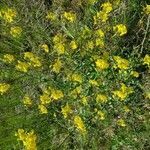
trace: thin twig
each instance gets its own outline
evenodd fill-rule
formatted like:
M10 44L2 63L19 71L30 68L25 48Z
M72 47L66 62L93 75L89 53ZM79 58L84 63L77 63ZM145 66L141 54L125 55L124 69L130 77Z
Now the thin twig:
M148 31L150 23L150 15L149 15L147 20L147 24L145 34L143 40L141 44L141 46L140 55L143 51L144 45Z

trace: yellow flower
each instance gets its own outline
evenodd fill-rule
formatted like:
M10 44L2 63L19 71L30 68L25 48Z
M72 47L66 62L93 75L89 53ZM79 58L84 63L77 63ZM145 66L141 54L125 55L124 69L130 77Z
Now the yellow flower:
M61 113L63 114L64 118L67 118L72 112L72 110L68 104L66 104L63 108L62 106Z
M117 64L116 64L119 69L128 69L129 67L129 61L125 59L120 57L121 56L114 56L114 60L115 60Z
M40 45L40 48L46 52L47 54L49 52L49 48L47 44L44 44Z
M27 139L29 139L25 142L24 143L25 148L26 146L26 150L37 150L36 142L36 138L37 138L35 134L34 136L34 132L30 132L32 133L29 133Z
M69 93L69 96L72 96L73 98L77 98L77 96L81 93L82 89L82 88L83 87L79 86L77 87Z
M88 104L87 99L86 95L85 97L84 95L81 100L82 100L83 105L87 105Z
M93 49L94 47L94 42L92 41L88 41L86 44L86 48L89 49Z
M15 136L18 136L19 140L24 141L26 138L26 134L23 129L18 129L18 133L15 133Z
M121 100L124 100L127 96L128 95L125 91L125 94L123 91L115 90L117 91L113 91L114 96L118 96Z
M98 82L95 80L89 80L89 83L94 86L99 86Z
M108 14L104 12L101 11L97 13L97 18L100 19L102 23L106 23L106 22L108 19Z
M139 77L139 73L136 71L132 71L131 74L132 76L138 78Z
M56 61L53 66L52 71L56 72L54 73L59 73L61 68L62 68L62 64L60 60L59 59L57 60Z
M118 125L122 127L125 127L126 125L125 121L122 119L118 119L117 122Z
M24 58L25 60L29 60L30 61L29 64L30 65L34 67L40 67L42 65L40 61L39 62L39 57L35 55L31 52L25 52L24 54Z
M98 47L103 48L104 46L104 40L99 38L96 38L96 46L100 46Z
M96 118L100 120L104 120L105 118L105 113L99 110L97 112Z
M143 8L143 10L145 13L145 14L149 15L150 13L150 5L145 5L147 6Z
M128 87L124 84L122 82L120 90L113 91L114 96L116 96L120 98L120 100L124 100L129 94L133 93L133 88L132 87Z
M5 54L3 57L3 61L7 63L12 63L15 59L13 55L9 54Z
M75 41L71 41L70 45L71 49L75 50L75 48L76 50L78 46L77 45Z
M16 64L16 69L22 72L27 72L30 66L28 63L19 61L18 62L17 66Z
M122 82L121 87L121 91L126 92L128 92L128 94L133 93L133 88L132 87L128 87L124 84Z
M46 18L47 19L53 21L57 19L57 18L56 14L52 12L48 12Z
M47 108L43 105L41 104L37 106L39 107L38 108L41 114L47 114L48 112Z
M2 95L7 92L10 87L10 85L5 83L0 83L0 94Z
M96 63L96 67L99 69L104 70L102 69L107 69L109 66L109 64L106 60L102 59L97 59L95 63Z
M95 31L95 34L100 38L104 38L104 36L105 36L103 31L100 29L99 29Z
M106 2L102 4L101 7L102 7L102 11L106 13L110 13L112 10L112 4L110 2Z
M94 21L94 24L98 24L99 21L103 22L101 23L106 23L106 22L108 19L108 14L106 12L100 11L101 12L97 12L96 16L93 17Z
M72 12L64 12L63 17L67 20L72 23L73 22L76 20L76 14Z
M23 99L23 104L26 106L31 106L32 105L32 101L30 97L27 95L25 95Z
M54 49L57 51L58 55L60 55L65 53L65 49L64 44L60 43L58 43L54 45Z
M145 98L150 99L150 91L147 91L144 93L145 97Z
M52 101L51 100L50 94L46 93L42 93L44 94L40 96L40 97L41 104L45 105L43 104L48 104Z
M22 32L22 28L17 26L13 27L11 27L10 32L10 33L14 38L19 37L20 37L20 36Z
M5 8L7 9L1 9L0 12L0 17L2 17L5 21L9 23L13 22L17 14L15 10L10 8Z
M24 59L30 59L30 60L34 59L34 54L31 52L25 52L24 55Z
M62 34L60 33L56 34L53 38L53 43L56 44L64 42L64 38Z
M35 135L33 129L32 131L28 133L23 130L25 129L18 129L18 132L14 135L18 136L18 139L22 141L24 146L25 150L37 150L36 142L37 136Z
M122 36L126 34L127 33L127 29L125 25L121 24L119 24L115 26L114 25L113 29L116 33L117 34L120 36Z
M147 66L150 67L150 56L147 54L146 54L143 60L143 64L145 65L149 65Z
M81 83L82 83L82 76L79 74L76 73L72 74L71 80L74 81Z
M80 86L79 86L74 89L78 95L79 94L80 94L82 90L82 87Z
M56 90L52 89L51 92L51 96L54 100L58 100L64 97L63 92L60 90Z
M77 115L77 116L74 117L74 124L79 131L83 133L87 132L86 131L86 128L83 121L82 121L81 117Z
M106 95L102 94L98 94L96 98L96 102L99 103L106 103L108 99Z

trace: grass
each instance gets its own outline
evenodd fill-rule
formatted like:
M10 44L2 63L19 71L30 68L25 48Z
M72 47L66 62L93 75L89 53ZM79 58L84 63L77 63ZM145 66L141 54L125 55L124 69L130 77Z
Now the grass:
M149 140L149 115L150 83L149 79L150 65L150 60L148 60L148 64L144 64L144 56L150 55L149 36L150 38L149 29L150 14L146 14L143 9L148 4L148 0L131 0L133 1L125 0L121 1L118 5L112 0L108 1L112 3L113 9L109 14L109 19L105 22L100 21L94 25L93 16L96 16L97 12L102 11L101 7L105 0L100 1L98 0L91 4L86 0L44 0L40 1L30 0L31 1L20 0L8 1L2 0L0 3L0 10L11 8L17 12L12 22L8 22L5 17L0 15L0 83L6 83L11 86L6 92L0 95L0 150L19 150L25 148L22 141L15 136L19 129L23 129L27 132L33 130L37 138L35 140L38 150L72 149L111 150L146 150L150 149ZM19 60L27 63L30 61L24 59L24 52L31 52L38 57L42 65L39 67L35 67L33 62L27 72L15 69ZM51 102L44 105L49 113L43 114L38 107L41 103L40 97L49 86L50 88L50 94L49 99ZM113 56L119 56L127 60L129 64L128 69L115 68L116 63ZM122 100L112 92L120 89L123 82L127 87L124 94L128 94ZM118 24L124 24L127 28L127 33L121 36L112 28ZM76 125L74 120L75 116L80 116L84 127L86 128L86 133L83 133L81 129ZM11 27L21 27L22 31L15 37L10 33ZM76 14L76 18L71 22L68 18L63 16L64 12L71 12ZM104 69L102 69L95 63L102 59L110 65ZM73 111L68 113L67 119L62 112L62 108L66 106L67 103ZM56 99L52 95L53 89L56 93L56 89L61 90L63 94L63 97ZM4 54L12 54L16 59L10 63L4 60ZM23 99L25 95L29 96L32 102L31 106L24 104ZM59 54L58 47L54 48L61 42L65 48L64 54ZM100 29L105 33L105 38L97 38L96 30ZM58 72L54 71L54 65L57 59L62 62L60 69L57 65ZM56 17L55 19L46 19L48 12L53 12ZM39 46L46 43L50 51L47 53ZM101 94L105 95L107 100L103 102L105 98L97 102L97 96ZM104 42L104 46L94 44L96 39L100 39ZM75 41L77 45L76 49L71 48L70 41ZM58 37L62 34L61 41L54 42L54 36ZM138 72L138 76L134 77L131 73L133 71ZM89 42L94 42L93 48L86 44ZM99 116L97 111L102 111L104 117L102 120L102 115ZM125 125L117 123L121 119L124 121ZM90 83L90 79L96 81L96 85ZM72 75L81 75L74 79ZM131 86L134 92L128 91ZM84 98L88 101L83 102ZM59 96L58 92L55 96Z

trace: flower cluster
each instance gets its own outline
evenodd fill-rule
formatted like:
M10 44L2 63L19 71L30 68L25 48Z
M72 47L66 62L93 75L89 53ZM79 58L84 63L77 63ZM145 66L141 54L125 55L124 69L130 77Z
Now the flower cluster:
M15 134L18 138L18 140L22 141L24 146L25 150L37 150L36 141L37 137L34 132L33 130L28 133L25 131L23 130L25 129L18 129L18 132Z
M25 106L31 106L32 105L32 101L30 97L27 95L25 95L23 99L23 102Z
M98 110L95 108L94 110L96 113L95 119L102 120L104 120L106 115L103 111L99 110Z
M116 63L115 68L124 69L122 70L127 69L129 68L129 61L125 59L120 57L121 56L114 56L114 59Z
M147 6L143 8L143 9L145 13L145 14L149 15L150 13L150 5L145 5Z
M58 54L59 55L64 54L65 53L65 49L64 38L62 34L58 34L54 36L53 41L54 45L54 49Z
M11 8L5 8L3 9L4 8L0 9L0 18L1 18L5 21L9 23L12 23L16 17L17 16L17 12L13 9Z
M146 66L150 67L150 56L147 54L146 54L143 60L143 64L148 65Z
M63 92L60 90L51 88L50 86L47 90L43 90L43 93L40 97L40 104L38 106L39 109L41 114L45 114L49 112L48 111L46 107L46 105L47 105L52 102L55 101L57 101L63 98L64 96Z
M68 21L72 23L73 22L76 20L76 14L72 12L64 12L63 17Z
M11 35L15 38L21 37L20 36L22 32L22 28L18 26L14 26L16 27L11 27L10 32Z
M114 96L116 96L120 98L120 100L125 100L123 99L127 98L128 95L132 93L133 93L133 88L132 87L128 87L124 84L122 82L120 90L113 91Z
M114 25L113 29L116 33L117 34L120 36L122 36L126 34L127 33L127 29L125 25L121 24L119 24L115 26Z
M107 23L105 22L107 21L109 17L109 13L113 10L112 5L110 2L105 2L107 3L103 3L101 6L102 10L98 12L97 13L95 17L94 15L94 24L98 24L99 21L103 23Z
M7 92L10 87L10 85L6 83L0 83L0 94L2 95Z
M80 116L75 116L74 119L74 123L77 129L83 133L87 132L86 131L86 128L82 119Z
M49 48L47 44L42 44L41 43L40 48L47 53L49 52Z
M41 67L41 63L38 56L35 55L31 52L25 52L24 55L24 59L27 60L29 65L35 67Z
M26 72L24 73L28 72L28 70L30 66L28 63L20 61L19 60L17 66L16 64L16 69L22 72Z
M103 59L99 59L97 60L96 61L96 67L99 69L104 70L102 69L107 69L109 67L109 63L105 60Z
M6 63L12 63L15 59L13 55L9 54L6 54L4 55L2 60Z
M64 107L63 106L61 111L65 119L66 118L72 113L72 109L71 108L67 103Z

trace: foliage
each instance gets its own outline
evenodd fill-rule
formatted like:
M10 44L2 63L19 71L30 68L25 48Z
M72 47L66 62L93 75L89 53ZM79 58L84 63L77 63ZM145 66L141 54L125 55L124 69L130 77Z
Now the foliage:
M28 150L59 149L110 149L115 150L122 149L145 150L150 148L149 142L149 115L150 85L149 81L150 65L149 27L150 23L150 6L147 1L131 0L108 0L50 0L34 1L18 0L8 1L2 0L0 4L0 107L0 149L7 150L12 149L16 150L24 148Z

